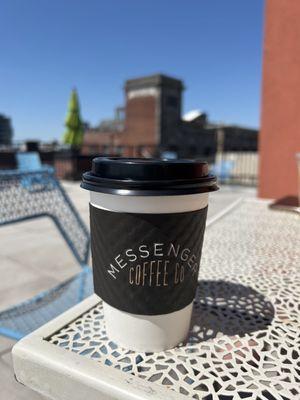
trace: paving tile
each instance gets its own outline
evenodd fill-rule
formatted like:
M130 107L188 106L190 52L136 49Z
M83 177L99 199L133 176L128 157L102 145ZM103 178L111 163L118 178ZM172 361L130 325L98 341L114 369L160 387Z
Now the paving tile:
M18 251L26 248L30 248L34 247L34 240L37 236L30 231L26 232L20 229L19 226L15 226L11 225L12 226L8 226L0 227L0 236L1 256L6 255L14 254L18 249Z
M51 277L38 277L33 280L26 282L26 284L22 284L14 285L9 288L5 289L1 289L0 285L0 310L5 309L27 299L29 299L33 296L43 291L44 290L48 289L57 285L58 281Z
M0 360L3 354L4 356L4 353L11 351L11 349L15 343L15 341L11 339L1 336L0 337Z
M20 384L15 379L13 371L11 354L7 353L4 358L1 356L0 363L0 400L45 400L45 397L44 397Z
M0 271L1 280L0 287L0 292L9 288L14 287L26 285L27 282L31 281L36 279L36 273L29 269L25 270L23 265L16 260L12 260L8 258L1 256Z
M41 276L54 276L53 273L59 271L67 270L71 269L73 271L75 266L77 265L77 262L71 251L60 235L59 232L53 236L41 234L38 243L33 247L23 249L14 254L9 256L11 260L13 260L33 270Z
M220 212L241 197L256 197L256 188L246 187L247 188L236 186L226 186L222 185L224 186L220 186L220 190L216 192L210 193L209 197L208 218Z

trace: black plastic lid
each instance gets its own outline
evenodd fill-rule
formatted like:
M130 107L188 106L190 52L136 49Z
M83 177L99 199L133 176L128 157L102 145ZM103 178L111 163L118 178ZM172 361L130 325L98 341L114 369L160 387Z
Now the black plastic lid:
M190 194L214 191L218 189L216 182L216 177L208 173L208 163L195 160L173 160L151 159L135 158L99 157L92 160L92 170L83 174L83 179L81 187L91 191L123 195L179 195Z

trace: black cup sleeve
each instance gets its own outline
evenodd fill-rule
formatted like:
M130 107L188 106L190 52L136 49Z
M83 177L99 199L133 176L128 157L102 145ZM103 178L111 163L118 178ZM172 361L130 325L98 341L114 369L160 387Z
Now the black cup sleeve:
M157 315L170 313L182 309L193 301L197 283L207 212L207 207L196 211L180 213L160 214L147 214L114 212L100 209L90 204L91 244L92 250L94 286L95 293L101 297L106 303L120 310L135 314L148 315Z

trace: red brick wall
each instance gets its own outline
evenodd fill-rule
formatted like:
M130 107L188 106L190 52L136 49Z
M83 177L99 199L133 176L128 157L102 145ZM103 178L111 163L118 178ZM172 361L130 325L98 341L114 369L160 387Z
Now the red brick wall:
M278 198L290 195L297 195L297 173L295 157L295 153L300 151L300 16L300 0L267 0L265 14L265 35L264 50L261 123L260 142L260 155L259 196L266 198Z
M157 144L156 125L156 117L155 113L156 99L154 96L146 96L144 97L138 97L127 100L126 107L126 113L125 132L123 144L128 145L153 145Z
M107 151L107 146L113 147L115 146L119 146L122 141L123 132L95 132L93 130L89 131L86 131L84 135L83 146L82 144L81 153L84 154L101 153Z
M158 142L156 120L156 98L153 96L146 96L144 97L138 97L127 100L126 107L126 113L125 128L123 132L96 132L92 130L85 132L83 145L82 146L82 154L90 154L93 152L103 152L106 147L123 146L125 147L125 155L131 156L135 155L134 151L137 146L155 146Z

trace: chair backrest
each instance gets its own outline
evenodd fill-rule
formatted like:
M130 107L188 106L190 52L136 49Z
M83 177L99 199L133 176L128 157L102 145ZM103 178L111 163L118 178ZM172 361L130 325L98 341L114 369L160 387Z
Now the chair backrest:
M224 179L230 178L231 173L234 167L234 161L230 160L223 160L213 165L211 171L214 174L219 178Z
M8 224L44 216L50 217L54 222L80 265L83 266L87 263L89 252L89 233L84 223L77 212L63 188L53 174L45 169L38 172L32 172L8 171L2 170L0 173L0 225ZM31 183L25 185L23 181Z
M18 167L19 170L23 172L35 171L41 169L42 166L40 158L39 153L35 152L26 152L22 153L17 153L16 156Z

